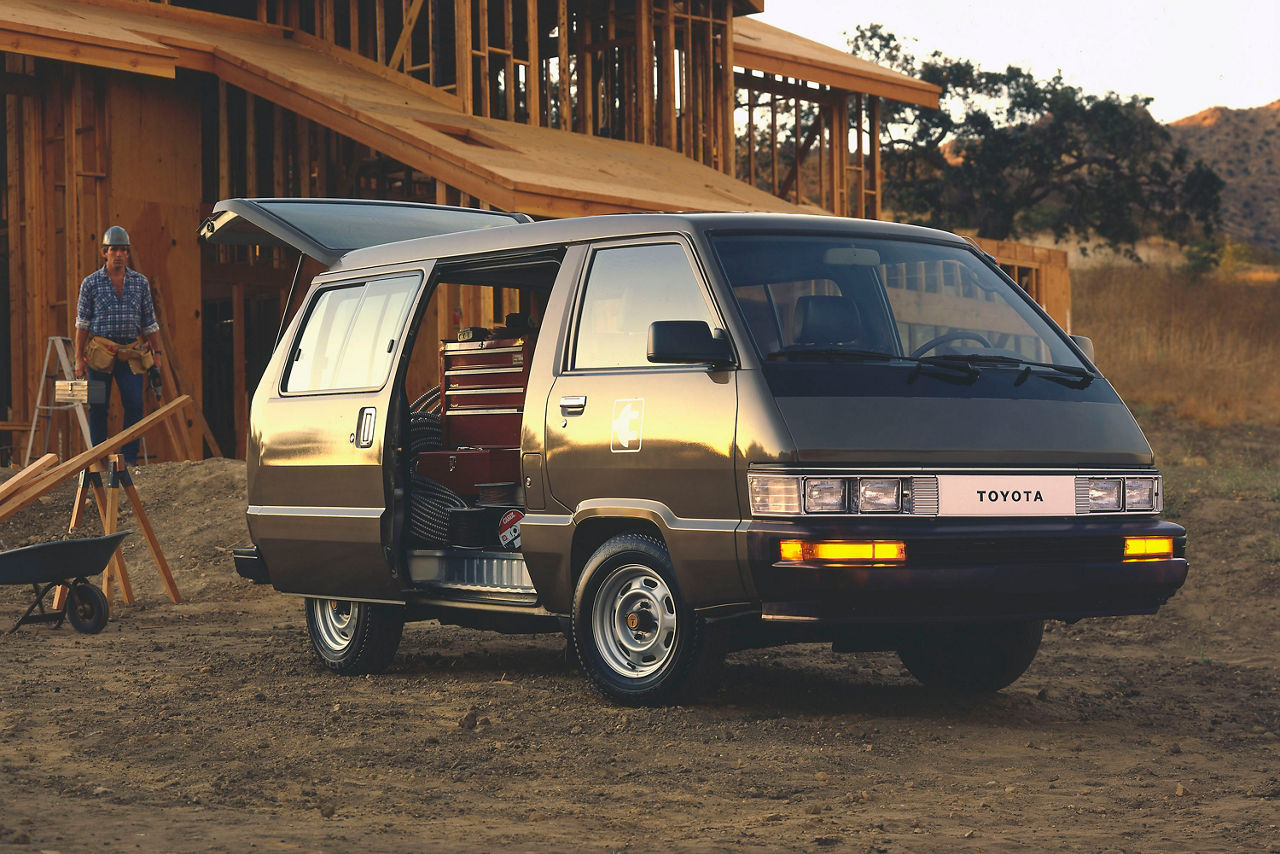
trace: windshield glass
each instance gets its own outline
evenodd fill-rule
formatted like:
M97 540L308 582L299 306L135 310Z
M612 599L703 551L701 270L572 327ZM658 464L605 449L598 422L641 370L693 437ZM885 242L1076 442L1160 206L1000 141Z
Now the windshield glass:
M884 354L897 357L932 358L972 357L975 363L996 365L1032 362L1083 368L1060 335L1025 302L1021 294L968 249L909 240L839 236L742 234L713 236L712 243L761 354L767 359L810 358L840 360Z

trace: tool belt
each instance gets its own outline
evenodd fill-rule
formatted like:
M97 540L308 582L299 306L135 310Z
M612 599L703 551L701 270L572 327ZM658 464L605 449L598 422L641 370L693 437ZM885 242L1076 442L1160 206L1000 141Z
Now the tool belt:
M86 346L86 355L88 364L91 369L101 372L112 372L116 360L127 361L132 373L138 375L145 374L154 364L154 358L149 349L143 349L143 343L141 338L127 344L120 344L105 336L92 336Z

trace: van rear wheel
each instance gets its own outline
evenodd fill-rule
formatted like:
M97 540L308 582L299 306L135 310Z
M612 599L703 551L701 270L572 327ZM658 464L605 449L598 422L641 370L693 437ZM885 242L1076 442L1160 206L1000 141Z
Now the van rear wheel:
M575 591L571 632L578 659L593 683L607 698L625 705L656 705L689 695L691 687L705 688L717 675L724 653L703 620L681 599L668 551L659 540L643 534L623 534L606 541L588 560Z
M335 599L307 598L305 608L307 625L312 647L323 665L329 670L346 675L357 675L382 672L391 662L401 639L404 621L403 607Z
M916 679L928 687L957 692L992 692L1000 690L1018 679L1034 660L1042 639L1044 622L1040 620L983 624L955 624L923 628L897 651L902 662Z

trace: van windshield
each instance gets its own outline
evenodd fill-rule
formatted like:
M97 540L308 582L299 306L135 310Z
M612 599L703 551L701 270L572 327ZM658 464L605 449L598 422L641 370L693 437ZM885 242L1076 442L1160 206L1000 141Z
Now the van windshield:
M965 248L909 240L823 235L736 234L712 236L717 255L761 355L770 360L794 359L891 361L903 358L967 362L979 367L1042 364L1084 373L1084 367L1060 335L1029 306L1020 292Z

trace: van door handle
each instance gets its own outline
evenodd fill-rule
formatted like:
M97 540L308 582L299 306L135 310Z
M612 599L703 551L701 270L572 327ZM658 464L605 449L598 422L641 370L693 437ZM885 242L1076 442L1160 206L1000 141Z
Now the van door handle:
M360 410L355 444L359 448L368 448L372 446L375 437L376 407L365 407Z
M560 406L562 415L580 414L584 411L587 399L586 396L562 396L560 400Z

